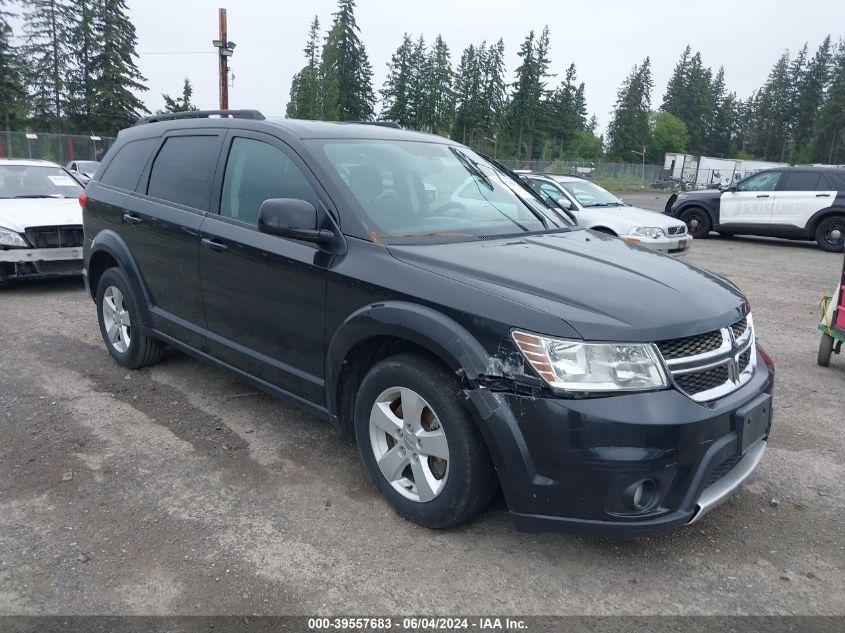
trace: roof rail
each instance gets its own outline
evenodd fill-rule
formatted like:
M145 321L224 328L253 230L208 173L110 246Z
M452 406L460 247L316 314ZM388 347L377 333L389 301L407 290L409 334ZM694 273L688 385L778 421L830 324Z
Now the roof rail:
M264 114L257 110L243 109L245 110L198 110L157 114L141 118L135 123L136 126L149 123L182 119L205 118L218 115L222 118L233 118L257 120L265 120Z
M403 129L401 125L397 122L393 121L378 121L360 120L356 121L350 120L344 121L337 121L337 123L346 124L356 124L377 126L395 129Z

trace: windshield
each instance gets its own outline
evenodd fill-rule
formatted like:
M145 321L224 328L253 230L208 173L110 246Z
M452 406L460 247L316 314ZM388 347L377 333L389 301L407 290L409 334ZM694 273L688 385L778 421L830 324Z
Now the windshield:
M627 206L624 202L606 190L588 181L568 181L559 183L567 192L573 196L582 207L613 206Z
M0 165L0 198L55 198L76 197L82 192L82 187L66 172L59 167L36 165Z
M502 171L471 150L442 144L408 141L352 140L327 140L319 144L331 167L359 204L368 221L381 235L389 237L477 237L559 229L566 226L519 184Z

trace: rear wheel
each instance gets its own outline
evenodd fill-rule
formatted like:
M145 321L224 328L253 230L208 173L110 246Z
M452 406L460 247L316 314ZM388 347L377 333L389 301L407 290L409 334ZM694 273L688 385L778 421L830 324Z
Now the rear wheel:
M712 224L709 216L705 210L698 207L694 207L683 212L680 218L687 226L688 232L693 238L698 239L703 238L708 236L712 228Z
M440 366L415 355L403 354L383 360L372 368L359 386L354 415L355 433L362 460L372 480L381 493L399 514L412 521L430 528L448 528L468 520L487 506L496 490L494 469L481 437L461 400L459 383Z
M164 344L143 334L138 326L139 322L139 313L136 300L132 292L130 284L124 272L118 268L110 268L103 273L98 283L96 303L100 328L102 337L110 354L121 366L133 369L152 364L160 360L164 352Z
M845 216L837 215L825 217L818 225L815 232L815 238L820 247L824 250L830 252L843 252L845 249Z
M829 366L834 344L834 340L828 333L822 333L818 353L818 364L825 367Z

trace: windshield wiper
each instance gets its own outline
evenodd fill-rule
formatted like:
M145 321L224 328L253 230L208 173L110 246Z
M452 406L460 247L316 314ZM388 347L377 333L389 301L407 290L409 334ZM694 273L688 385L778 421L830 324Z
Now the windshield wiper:
M449 147L450 151L455 155L467 171L472 175L482 181L486 188L493 192L494 186L488 176L468 157L459 150L453 147Z
M26 195L17 195L13 197L16 199L25 199L46 198L59 198L64 197L59 194L28 194Z

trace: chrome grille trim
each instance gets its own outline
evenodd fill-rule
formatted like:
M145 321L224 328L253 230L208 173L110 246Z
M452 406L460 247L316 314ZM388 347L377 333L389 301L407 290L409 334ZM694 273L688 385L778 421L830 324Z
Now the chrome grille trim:
M681 358L666 358L661 349L661 356L676 388L696 402L706 402L726 395L738 389L750 380L757 363L757 356L752 315L750 314L741 321L719 330L722 341L718 348L705 352ZM727 380L716 386L703 391L691 392L684 389L681 383L688 384L696 384L694 376L724 366L726 370ZM734 337L736 330L741 332L739 338ZM658 351L661 347L661 343L657 343ZM707 379L702 377L702 383Z

